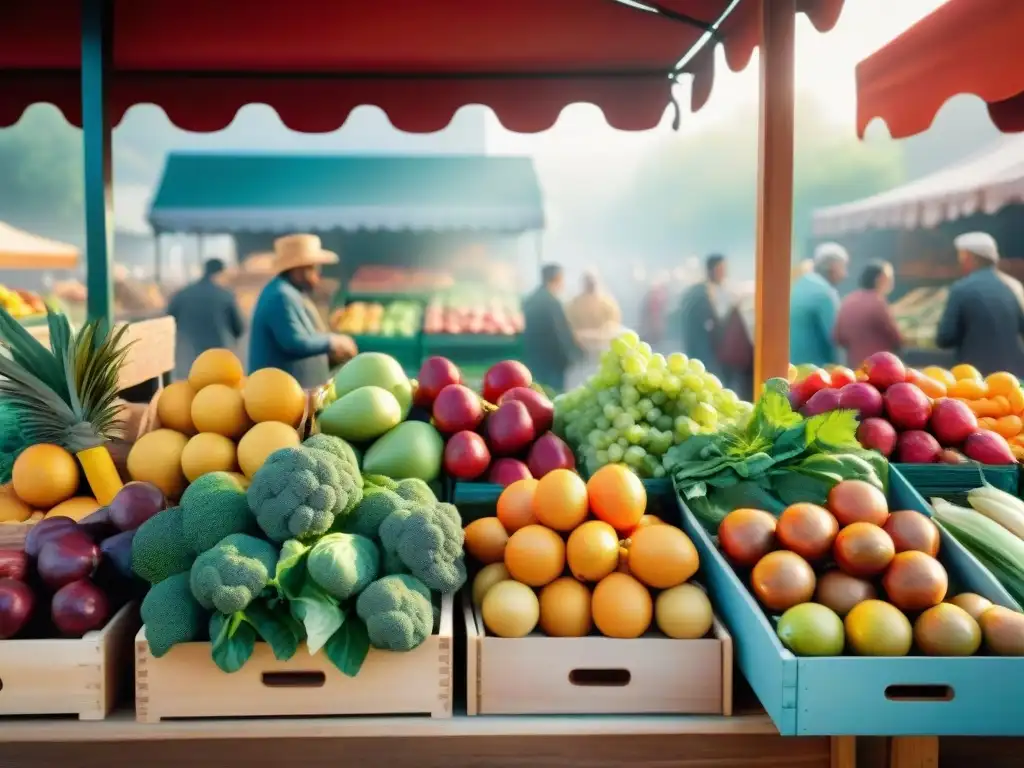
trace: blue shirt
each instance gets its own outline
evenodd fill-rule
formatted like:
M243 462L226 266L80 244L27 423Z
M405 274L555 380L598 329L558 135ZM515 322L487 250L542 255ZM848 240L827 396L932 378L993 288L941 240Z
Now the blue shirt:
M253 312L248 363L250 372L267 367L275 367L292 374L304 388L312 388L324 384L329 376L328 352L330 344L330 335L324 332L314 315L315 309L305 298L301 292L280 275L263 288Z
M840 302L838 291L822 276L815 271L802 276L793 286L791 297L790 322L790 362L795 365L808 364L823 366L840 362L834 338L834 330Z

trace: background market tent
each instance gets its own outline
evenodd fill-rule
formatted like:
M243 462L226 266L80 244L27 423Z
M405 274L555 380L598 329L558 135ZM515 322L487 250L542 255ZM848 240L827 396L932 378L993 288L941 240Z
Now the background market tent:
M78 264L79 250L74 246L45 238L16 228L0 221L0 269L65 270L74 269Z
M1005 133L1024 131L1024 69L1021 65L1020 44L1024 34L1024 3L1019 0L950 0L857 65L856 71L857 93L857 131L862 137L867 126L876 117L884 120L893 138L904 138L927 130L939 110L948 99L959 94L974 94L985 101L994 124Z
M370 4L361 0L252 0L244 5L193 0L50 0L7 0L0 32L0 125L12 124L29 104L44 100L56 104L72 122L84 126L89 315L109 318L111 306L110 195L110 129L132 104L151 103L161 106L177 126L198 132L225 128L242 105L255 102L272 105L286 125L301 132L330 131L340 126L355 105L379 105L400 130L423 132L443 128L458 108L471 103L490 106L507 129L528 133L550 127L567 104L581 102L597 104L612 127L636 131L656 126L673 100L672 85L684 75L692 75L691 108L697 110L708 100L714 77L714 44L721 41L729 68L742 70L760 44L761 85L760 156L756 243L758 277L755 379L784 374L788 364L788 313L768 312L769 303L788 305L791 248L795 13L803 11L820 31L829 30L837 21L844 0L628 0L523 0L482 3L477 0L379 0Z
M898 187L860 200L814 211L813 230L816 237L827 237L873 229L910 229L934 227L943 223L979 214L993 215L1009 204L1024 202L1024 135L1004 136L981 151L955 164Z

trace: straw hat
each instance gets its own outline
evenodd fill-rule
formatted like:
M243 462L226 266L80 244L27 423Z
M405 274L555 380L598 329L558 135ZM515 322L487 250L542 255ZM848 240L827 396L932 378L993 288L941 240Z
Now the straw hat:
M326 265L338 263L339 259L336 254L322 248L321 241L318 236L309 234L294 234L275 239L274 244L273 273L279 274L295 268Z

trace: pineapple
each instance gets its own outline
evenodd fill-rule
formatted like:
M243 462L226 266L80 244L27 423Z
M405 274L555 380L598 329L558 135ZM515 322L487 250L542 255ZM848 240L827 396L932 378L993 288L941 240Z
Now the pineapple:
M77 456L96 499L103 505L108 504L123 485L105 444L120 435L117 403L119 371L127 355L128 345L121 344L127 327L122 326L111 333L104 331L99 320L88 323L75 335L65 315L47 311L50 349L42 345L7 311L0 306L0 343L4 348L0 360L0 397L16 416L27 444L55 443Z

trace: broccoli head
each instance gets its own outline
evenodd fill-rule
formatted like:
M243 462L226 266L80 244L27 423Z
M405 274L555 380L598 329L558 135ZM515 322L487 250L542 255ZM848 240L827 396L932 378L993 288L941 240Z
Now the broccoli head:
M183 527L183 510L179 507L171 507L158 513L142 524L136 531L132 541L132 570L139 576L151 584L156 584L173 575L188 571L196 558L185 538Z
M366 625L370 644L377 649L396 651L410 651L421 645L432 632L433 624L433 611L428 587L417 579L408 575L389 575L369 584L358 597L356 604L357 615Z
M463 545L464 534L459 513L453 505L436 501L428 506L407 506L392 513L380 526L380 536L386 563L393 563L395 558L405 566L409 573L419 579L429 588L445 594L455 592L466 580Z
M215 609L224 615L244 610L260 593L274 577L279 553L277 547L266 541L244 534L231 534L209 550L199 555L191 568L190 583L192 593L201 606L209 610Z
M398 482L389 477L382 475L363 475L364 487L372 487L381 488L394 491L398 486Z
M363 497L342 525L344 531L375 539L379 537L380 525L391 513L408 506L405 500L392 490L376 486L365 486Z
M360 593L379 574L380 556L376 543L365 537L347 533L333 533L322 537L310 550L306 561L307 572L312 580L329 594L340 600L346 600Z
M425 507L432 505L437 502L436 496L427 483L419 478L408 478L398 481L396 484L394 490L402 499L412 504Z
M225 472L213 472L202 475L189 485L181 497L182 522L184 537L194 554L198 554L210 549L227 536L234 533L259 533L256 521L248 505L245 487L236 475Z
M269 539L282 543L290 538L309 539L325 534L336 522L342 522L362 496L361 488L356 481L359 474L327 451L299 446L280 449L270 455L264 464L255 474L247 492L248 502L259 526Z
M208 623L208 613L196 600L191 591L189 574L182 572L169 577L154 585L143 599L140 611L145 626L146 636L152 655L158 658L164 655L176 644L204 639Z
M359 461L355 449L346 441L338 437L321 433L308 437L302 444L309 449L321 450L329 453L348 467L358 487L363 487L363 479L359 469Z

